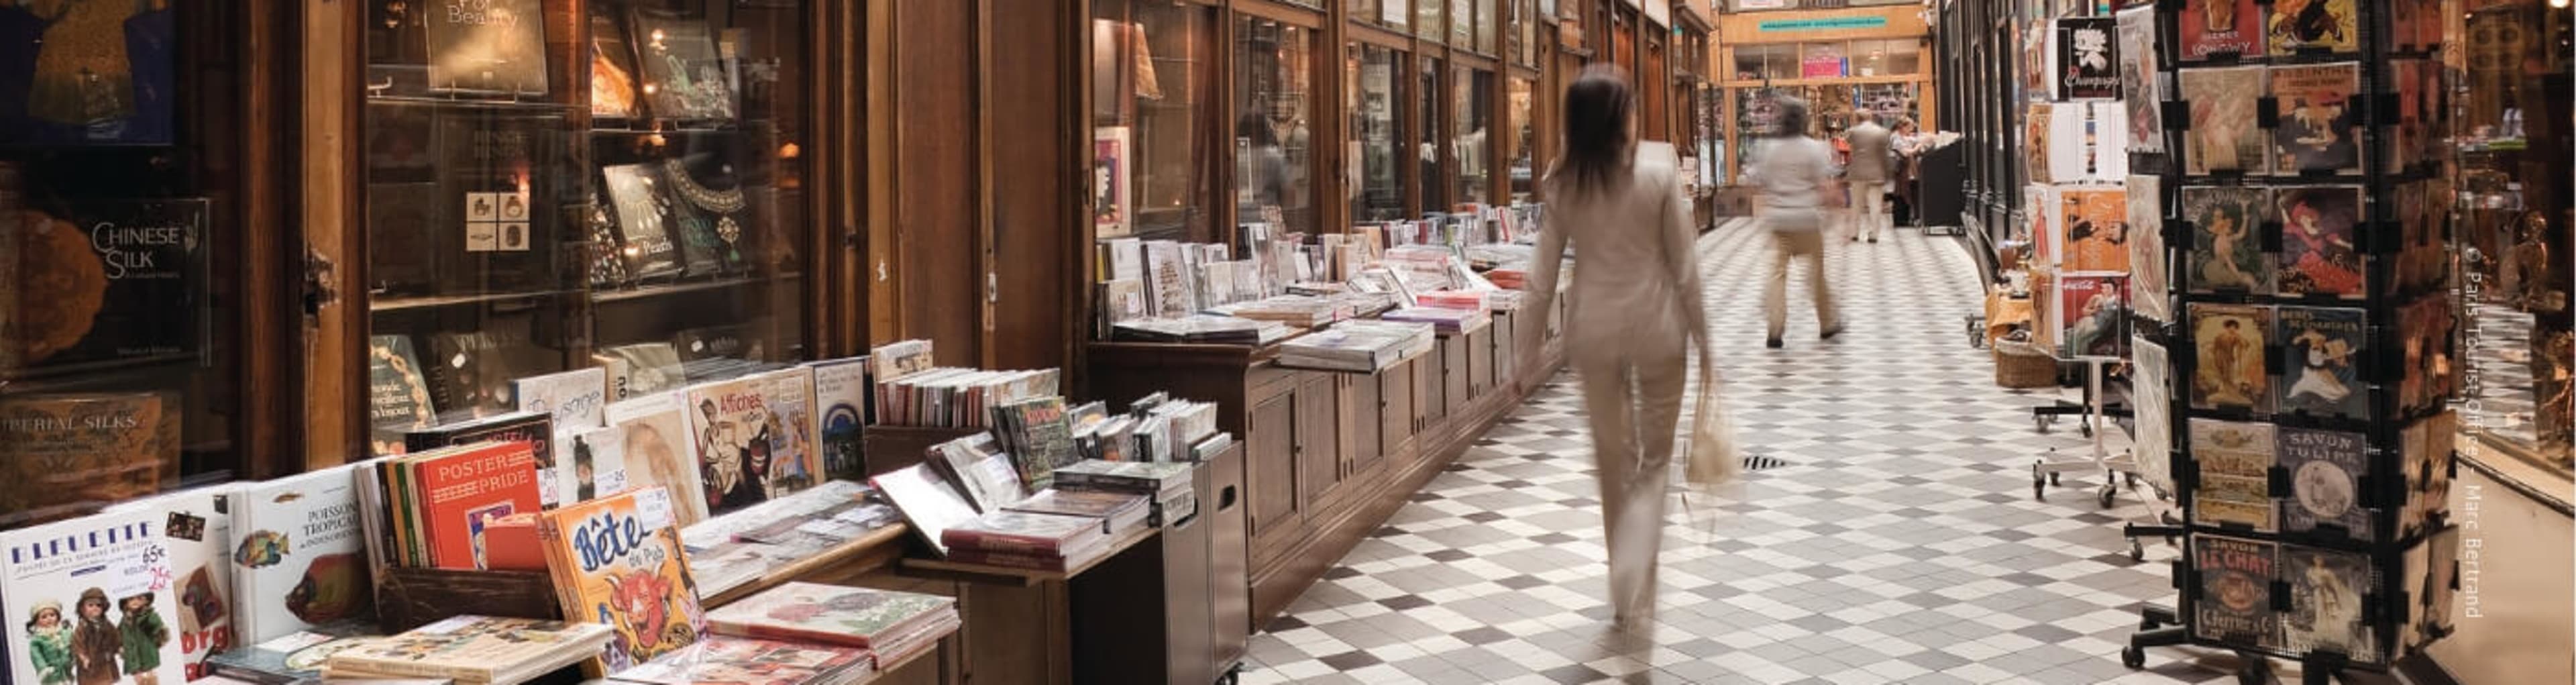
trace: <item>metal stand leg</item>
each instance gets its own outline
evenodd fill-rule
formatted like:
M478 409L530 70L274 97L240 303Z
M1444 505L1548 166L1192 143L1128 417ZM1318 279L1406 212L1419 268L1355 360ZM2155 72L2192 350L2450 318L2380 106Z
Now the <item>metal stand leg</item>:
M2092 439L2090 459L2039 459L2033 465L2034 499L2045 500L2046 486L2060 483L2058 474L2069 471L2100 470L2106 477L2096 495L2097 504L2106 509L2113 506L2119 485L2125 479L2134 491L2136 483L2136 461L2131 455L2124 453L2115 457L2109 453L2104 433L2105 408L2102 389L2103 367L2110 360L2098 358L2085 359L2087 366L2086 398L2082 415L2084 434ZM2034 415L2047 416L2049 408L2034 409Z

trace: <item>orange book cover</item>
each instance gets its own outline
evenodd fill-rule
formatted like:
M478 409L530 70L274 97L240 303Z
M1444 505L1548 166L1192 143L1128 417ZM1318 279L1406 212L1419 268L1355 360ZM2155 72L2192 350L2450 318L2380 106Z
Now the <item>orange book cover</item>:
M540 544L536 516L531 513L520 513L490 522L484 529L485 549L487 566L492 570L545 571L550 566Z
M603 657L605 671L613 674L697 642L705 622L676 521L674 495L662 487L651 487L563 507L539 515L539 530L553 583L567 621L608 624L615 631Z
M433 566L445 569L473 570L488 569L486 526L492 521L520 513L539 512L540 503L536 472L535 446L528 442L497 442L421 460L412 469L417 478L413 487L429 544Z

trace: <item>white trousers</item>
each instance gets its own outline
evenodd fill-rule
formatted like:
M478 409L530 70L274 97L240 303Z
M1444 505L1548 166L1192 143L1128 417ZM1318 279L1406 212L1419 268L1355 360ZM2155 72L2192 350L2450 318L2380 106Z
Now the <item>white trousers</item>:
M1688 368L1685 340L1638 339L1623 345L1577 351L1574 362L1580 377L1592 435L1607 547L1610 601L1619 618L1626 620L1651 618L1657 594L1656 575L1677 425Z
M1888 214L1885 198L1889 185L1883 181L1854 181L1849 184L1853 195L1853 206L1854 239L1875 240L1892 222L1892 215Z

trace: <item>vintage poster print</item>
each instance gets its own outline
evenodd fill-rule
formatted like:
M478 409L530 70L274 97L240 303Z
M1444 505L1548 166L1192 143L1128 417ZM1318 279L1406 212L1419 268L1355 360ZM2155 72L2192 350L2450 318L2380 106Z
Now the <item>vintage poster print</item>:
M2363 602L2375 589L2369 558L2365 555L2284 544L2281 549L2281 568L2291 589L2290 611L2282 616L2285 649L2294 653L2330 650L2343 653L2357 663L2375 663L2380 660L2377 640L2364 621Z
M2255 0L2187 0L2177 22L2179 60L2183 62L2206 61L2218 56L2257 57L2264 53L2262 6Z
M2282 502L2282 529L2287 532L2313 532L2325 525L2340 529L2342 535L2357 541L2372 541L2371 511L2361 506L2361 478L2369 472L2366 436L2349 432L2279 427L2276 457L2291 479L2291 496Z
M2053 86L2064 99L2106 99L2120 97L2120 81L2116 66L2122 57L2113 41L2115 23L2109 18L2085 17L2056 19L2055 56L2058 72Z
M2137 463L2139 477L2161 493L2176 492L2172 476L2171 452L2173 444L2171 406L2171 360L2167 349L2143 334L2131 338L2134 377L2131 392L2131 404L2135 412L2136 429L2132 451Z
M2125 279L2115 274L2060 274L2055 283L2059 292L2056 316L2062 324L2058 338L2069 357L2121 357L2125 333L2122 328L2125 294Z
M2284 228L2277 291L2283 295L2323 295L2354 299L2365 297L2363 263L2355 244L2362 189L2358 186L2289 187L2275 190L2278 217Z
M2159 322L2172 322L2170 306L2171 286L2167 271L2168 256L2163 237L2163 220L2161 208L2161 176L2132 175L2127 177L2124 193L2127 229L2128 265L2131 275L2130 291L2132 310L2140 316Z
M2189 104L2190 124L2185 147L2185 174L2208 174L2218 172L2265 173L2269 168L2267 154L2270 146L2264 131L2257 127L2257 102L2265 93L2265 68L2260 66L2190 69L2178 71L2178 90Z
M2026 177L2034 184L2047 184L2055 182L2052 171L2057 145L2054 134L2057 105L2050 103L2032 103L2027 106L2024 124L2025 131Z
M2235 526L2263 532L2273 532L2275 507L2269 491L2269 473L2274 464L2275 428L2268 423L2191 419L2189 423L2189 450L2198 484L2193 493L2193 522L2213 526Z
M2262 414L2270 409L2270 373L2265 360L2266 337L2272 328L2270 309L2260 306L2192 303L2189 312L2191 333L2196 353L2191 390L2191 407L2205 410L2239 410Z
M2270 91L2279 117L2272 132L2275 173L2291 177L2308 172L2359 173L2361 165L2361 119L2358 111L2347 105L2359 88L2360 70L2356 62L2312 65L2278 65L2270 68Z
M2274 274L2267 255L2261 251L2262 242L2254 233L2272 209L2267 188L2186 186L2180 192L2182 217L2192 228L2191 258L2185 262L2187 290L2196 294L2233 290L2261 294L2274 291Z
M2136 7L2119 12L2116 16L2121 97L2126 114L2127 151L2141 153L2163 153L2165 148L2161 103L2164 99L2161 86L2160 63L2156 50L2156 16L2153 7Z
M2283 413L2301 413L2315 416L2365 420L2369 418L2368 387L2358 379L2354 364L2363 359L2367 340L2364 309L2280 307L2278 336L2288 356L2277 410Z
M2338 53L2358 52L2359 46L2358 14L2354 0L2280 0L2273 4L2267 31L2270 52L2277 55L2313 50L2328 50Z
M1095 128L1092 188L1095 239L1125 238L1133 232L1133 218L1131 179L1132 164L1129 159L1130 131L1126 126Z
M2193 535L2191 548L2202 583L2199 599L2195 602L2195 635L2204 639L2268 648L2279 645L2278 626L2271 596L2272 583L2277 579L2275 547L2272 543L2207 535Z
M2129 243L2132 238L2127 218L2128 210L2125 192L2120 189L2069 189L2059 191L2059 223L2066 232L2066 252L2061 270L2072 272L2125 272L2129 270Z

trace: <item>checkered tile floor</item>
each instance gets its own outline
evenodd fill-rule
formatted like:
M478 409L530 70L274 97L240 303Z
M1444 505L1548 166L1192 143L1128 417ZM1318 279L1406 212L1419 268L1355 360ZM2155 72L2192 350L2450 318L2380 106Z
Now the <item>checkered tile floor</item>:
M1986 352L1968 347L1962 317L1981 306L1972 266L1954 239L1899 230L1879 244L1836 243L1829 265L1850 326L1837 341L1818 342L1812 314L1792 318L1786 350L1763 350L1759 292L1770 265L1768 235L1739 220L1703 238L1700 246L1727 395L1748 451L1786 463L1753 472L1740 493L1670 507L1658 624L1652 631L1614 632L1609 628L1598 503L1575 378L1563 375L1494 429L1253 639L1246 683L1990 683L2078 684L2208 682L2224 678L2232 664L2171 649L2152 649L2146 671L2125 670L2116 655L2137 622L2140 601L2170 602L2167 546L2150 545L2147 563L2130 562L2118 522L2142 509L2124 492L2119 510L2101 511L2075 473L2043 503L2032 498L2028 466L2051 447L2077 454L2087 445L2070 430L2036 434L2026 409L2050 398L1997 389Z

